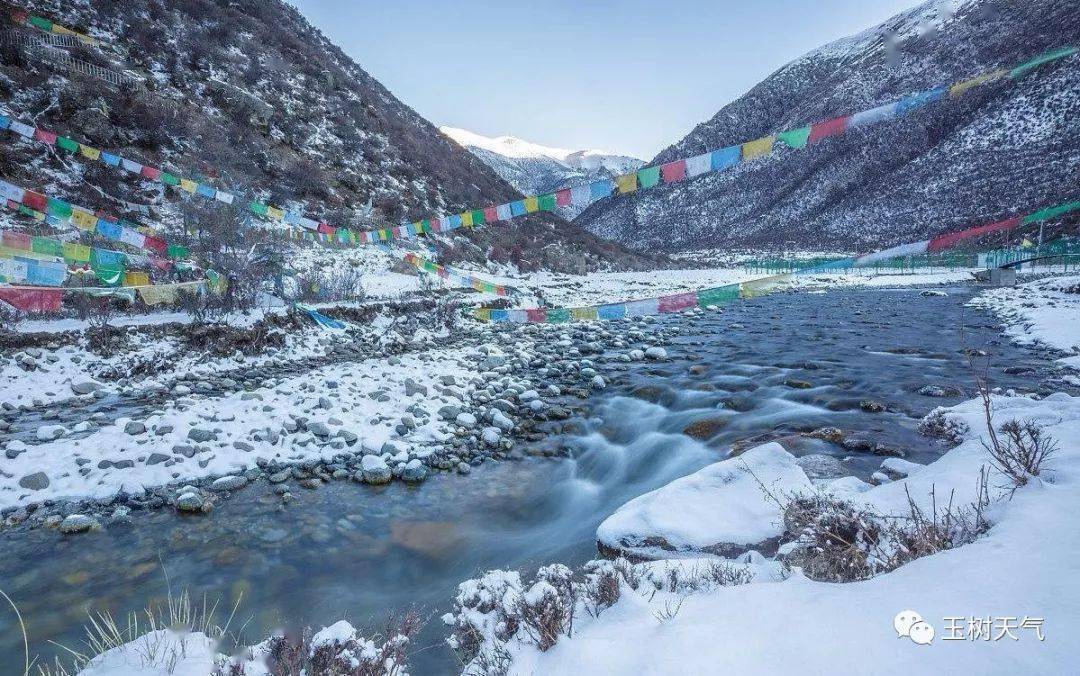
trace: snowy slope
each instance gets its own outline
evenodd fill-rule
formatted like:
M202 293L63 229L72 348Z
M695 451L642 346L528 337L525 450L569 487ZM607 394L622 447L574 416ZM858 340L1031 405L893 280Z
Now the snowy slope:
M716 246L783 247L786 243L859 250L895 244L1059 202L1076 194L1076 180L1068 180L1080 167L1080 57L1072 57L1021 79L984 87L893 121L860 129L796 150L778 147L770 156L731 170L594 204L574 221L594 233L645 250L674 251ZM658 155L650 164L689 156L890 102L909 92L945 85L1000 67L1013 65L1046 50L1080 42L1080 16L1074 0L1034 0L1022 3L1003 0L932 0L859 34L833 42L787 64Z
M467 130L444 126L439 129L446 136L472 153L518 190L527 195L548 192L562 187L576 185L601 178L627 173L643 166L644 162L636 158L598 150L571 150L540 145L511 136L486 137ZM560 215L571 219L581 212L581 207L560 208Z

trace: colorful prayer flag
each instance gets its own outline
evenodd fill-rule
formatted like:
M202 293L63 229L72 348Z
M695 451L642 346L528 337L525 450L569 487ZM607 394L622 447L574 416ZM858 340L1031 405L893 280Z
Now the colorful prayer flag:
M757 158L768 154L771 152L775 139L774 135L761 138L741 144L742 150L743 158L748 160Z
M706 153L686 159L687 171L688 177L695 177L711 171L712 160L711 153Z
M55 146L58 136L54 133L40 128L35 130L34 135L34 139L40 142Z
M92 160L99 160L102 152L96 148L82 144L80 144L79 149L81 155Z
M795 149L802 149L807 145L811 132L811 126L804 126L802 127L781 132L776 135L778 140L784 143L789 147Z
M642 189L652 188L658 184L660 179L660 167L658 166L641 168L637 173L637 181Z
M538 196L538 206L540 211L552 211L557 207L556 196L554 193Z
M686 172L687 168L685 159L665 164L661 167L664 183L670 183L682 180L686 177Z
M143 166L141 171L141 175L146 178L152 180L158 180L161 174L161 170L156 168L147 166Z
M526 212L527 213L534 213L539 211L539 207L538 198L535 196L529 196L523 200Z
M634 173L617 176L615 181L619 194L627 194L637 190L637 174Z
M572 206L572 192L570 188L565 188L556 192L556 205L560 207Z
M846 129L850 116L843 116L837 118L813 124L810 129L809 140L812 143L827 137L839 135Z
M724 170L739 163L741 159L741 147L736 145L713 151L709 154L710 162L710 170L715 172Z
M181 178L179 184L180 184L180 188L192 194L194 194L198 188L198 184L194 181L190 179L185 178Z

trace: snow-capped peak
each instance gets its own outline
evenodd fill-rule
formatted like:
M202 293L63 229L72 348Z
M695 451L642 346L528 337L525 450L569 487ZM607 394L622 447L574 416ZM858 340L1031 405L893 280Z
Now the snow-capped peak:
M639 159L602 150L594 149L572 150L542 145L511 136L488 137L463 129L443 126L439 128L444 135L466 149L482 149L512 159L546 158L554 160L575 169L595 170L603 168L614 173L623 173L634 169L643 163Z

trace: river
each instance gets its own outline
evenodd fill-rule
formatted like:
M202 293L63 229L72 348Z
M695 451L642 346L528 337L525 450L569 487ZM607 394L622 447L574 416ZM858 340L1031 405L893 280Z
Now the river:
M131 522L70 538L45 529L0 532L0 587L17 601L30 633L31 650L47 659L57 651L48 641L79 646L88 609L125 613L166 597L166 571L174 591L183 588L230 606L243 596L233 630L246 622L244 639L253 642L282 626L323 626L343 618L368 629L384 626L387 616L415 608L430 620L414 644L412 674L446 674L456 669L439 616L447 611L459 582L489 568L527 568L557 560L575 566L596 555L594 532L599 522L627 500L725 457L731 446L777 438L796 455L815 453L835 456L848 473L867 478L884 458L799 435L822 426L838 427L848 436L903 450L910 461L929 463L945 449L916 432L917 421L936 406L956 403L961 397L932 398L916 393L924 385L953 385L974 393L964 347L991 353L993 385L1025 391L1034 390L1051 368L1040 356L1010 345L991 316L963 307L973 290L957 286L945 296L922 296L918 290L854 290L775 295L735 304L724 312L685 322L685 331L668 345L668 361L635 363L587 403L585 417L552 424L547 442L571 447L571 458L485 463L466 476L440 473L418 487L396 483L378 488L345 481L297 493L299 500L286 509L265 483L257 484L220 503L211 516L182 518L169 511L135 513ZM22 663L22 640L10 612L0 610L0 665ZM703 420L698 441L682 433L689 424ZM868 412L861 404L871 401L887 405L884 412Z

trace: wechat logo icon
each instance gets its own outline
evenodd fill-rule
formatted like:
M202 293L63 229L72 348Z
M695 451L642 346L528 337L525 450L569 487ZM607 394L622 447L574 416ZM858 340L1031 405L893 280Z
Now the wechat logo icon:
M913 642L920 645L928 645L932 642L935 632L933 626L923 620L920 614L912 610L903 610L894 617L894 627L899 637L908 637Z

